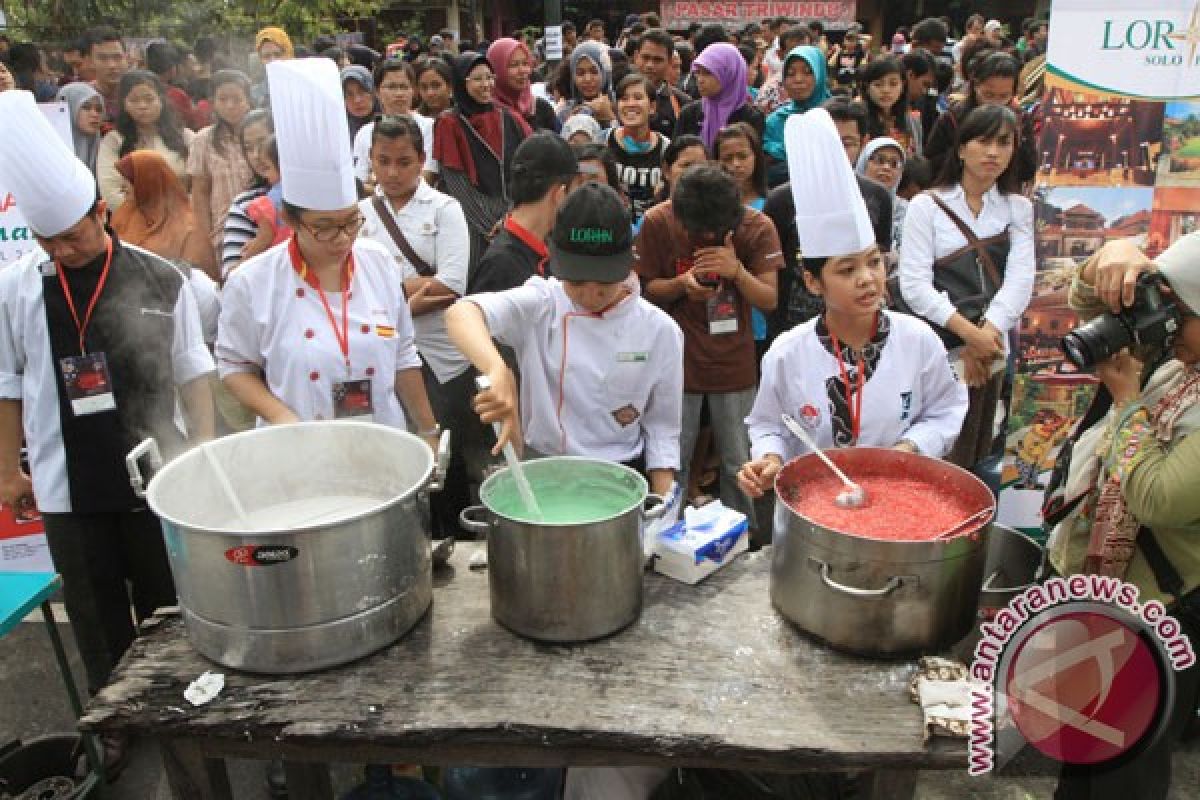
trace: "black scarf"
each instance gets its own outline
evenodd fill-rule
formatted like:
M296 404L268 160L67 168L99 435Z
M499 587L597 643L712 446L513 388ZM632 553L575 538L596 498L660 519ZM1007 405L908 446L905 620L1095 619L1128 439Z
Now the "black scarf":
M863 387L869 382L876 368L890 332L890 321L885 313L880 312L877 317L875 333L859 352L839 340L840 352L835 352L833 339L827 327L824 314L819 317L816 326L817 337L825 349L843 362L851 386L847 387L842 381L841 369L826 379L826 391L833 409L832 418L833 437L836 448L857 445L854 437L850 389L857 385L858 360L861 355L864 370Z

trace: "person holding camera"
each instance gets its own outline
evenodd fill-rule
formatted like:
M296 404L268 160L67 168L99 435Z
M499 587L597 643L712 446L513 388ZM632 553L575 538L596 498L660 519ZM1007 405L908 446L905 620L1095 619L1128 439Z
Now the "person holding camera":
M1063 339L1067 357L1081 367L1093 366L1103 386L1097 403L1112 402L1104 416L1089 412L1072 447L1060 502L1049 504L1044 512L1051 535L1047 546L1051 563L1062 575L1085 573L1117 577L1138 587L1140 604L1158 599L1179 622L1195 649L1200 643L1200 500L1196 477L1200 472L1200 306L1200 234L1190 234L1151 262L1131 241L1110 242L1083 265L1070 288L1069 303L1087 322ZM1194 666L1176 674L1175 694L1166 731L1135 758L1115 768L1064 766L1057 798L1166 798L1170 782L1170 748L1195 712L1200 669Z

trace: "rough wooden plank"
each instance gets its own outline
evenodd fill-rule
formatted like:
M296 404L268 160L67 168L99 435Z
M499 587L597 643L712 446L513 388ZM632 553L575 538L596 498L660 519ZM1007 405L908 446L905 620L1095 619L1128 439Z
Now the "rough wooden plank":
M207 757L196 741L166 738L159 741L164 769L174 800L232 800L233 796L224 760Z
M642 617L626 630L599 642L571 646L538 644L510 633L489 618L487 575L465 569L472 547L461 547L451 560L451 568L436 574L433 608L411 633L394 646L346 667L300 676L258 676L228 671L226 690L210 705L194 710L181 699L184 686L213 665L190 648L177 618L156 619L117 668L111 685L94 698L82 723L83 729L203 737L207 747L244 753L295 752L305 761L351 751L423 753L426 764L477 754L489 764L497 752L512 763L563 763L560 754L604 753L605 763L713 765L785 770L965 766L965 746L955 742L928 749L922 745L920 714L905 688L914 664L859 659L834 652L802 635L778 616L767 599L769 551L747 555L696 587L648 574Z
M863 781L865 795L864 800L910 800L915 796L918 776L916 770L878 770L864 776Z

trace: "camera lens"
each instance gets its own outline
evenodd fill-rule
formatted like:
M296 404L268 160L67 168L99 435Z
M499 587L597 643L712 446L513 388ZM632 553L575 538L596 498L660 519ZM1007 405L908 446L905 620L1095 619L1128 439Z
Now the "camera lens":
M1108 358L1131 344L1134 341L1130 331L1116 315L1105 313L1065 335L1059 345L1068 360L1079 369L1091 368L1097 363Z

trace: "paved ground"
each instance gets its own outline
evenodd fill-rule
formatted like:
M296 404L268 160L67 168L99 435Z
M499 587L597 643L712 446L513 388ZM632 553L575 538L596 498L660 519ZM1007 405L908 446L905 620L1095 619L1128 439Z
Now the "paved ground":
M73 723L44 626L39 622L19 625L0 645L0 745L14 738L28 739L48 733L70 730ZM1029 800L1052 797L1055 780L1047 775L1048 765L1037 758L1025 757L1017 763L1018 777L976 779L957 772L925 772L920 777L918 800ZM139 741L134 748L131 763L113 787L112 800L170 800L162 776L158 750L150 741ZM1193 800L1200 795L1200 742L1194 741L1175 757L1175 778L1170 800ZM236 762L230 770L236 796L240 800L269 800L265 785L265 767L259 762ZM335 784L344 790L355 784L356 769L348 766L335 769ZM77 677L83 678L67 625L59 626L74 661Z

